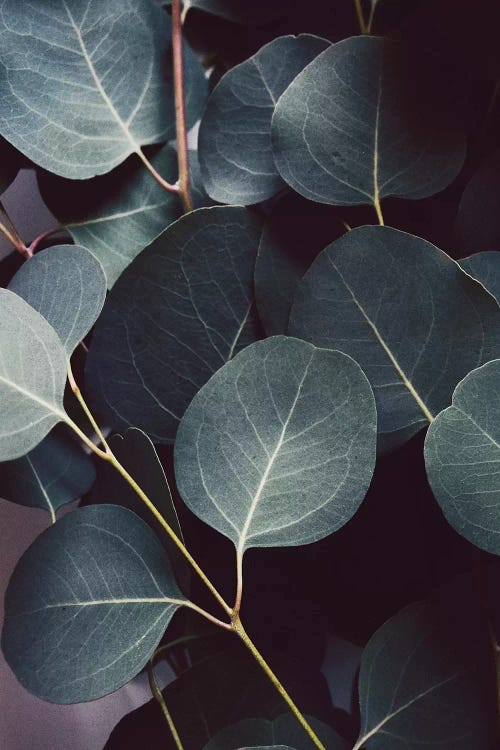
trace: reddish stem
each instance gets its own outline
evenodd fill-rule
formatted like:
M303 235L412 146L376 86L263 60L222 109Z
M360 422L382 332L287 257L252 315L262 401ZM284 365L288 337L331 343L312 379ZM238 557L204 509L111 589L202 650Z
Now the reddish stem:
M42 233L34 239L27 249L30 251L31 255L38 249L38 245L44 240L48 237L62 230L63 228L58 226L54 228L47 230Z
M174 89L176 120L177 147L179 174L179 182L180 194L186 212L194 210L189 188L189 162L187 140L186 118L184 88L184 71L183 58L181 0L172 0L172 36L173 58Z

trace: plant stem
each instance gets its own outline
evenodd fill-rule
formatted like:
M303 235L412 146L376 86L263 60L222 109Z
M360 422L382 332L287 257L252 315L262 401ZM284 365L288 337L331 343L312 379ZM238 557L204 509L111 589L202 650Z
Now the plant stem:
M372 1L369 16L368 21L366 25L366 34L370 35L372 33L372 29L373 23L376 7L376 3Z
M356 12L361 33L363 34L366 33L366 28L363 13L361 4L361 0L354 0Z
M159 184L166 190L175 194L180 194L180 190L178 185L174 185L165 180L158 172L152 164L147 158L143 152L142 149L138 149L136 152L139 157L145 166Z
M46 230L35 238L31 243L28 248L32 255L37 249L39 244L48 237L59 232L65 231L63 226L58 226L51 229Z
M148 678L152 694L159 704L165 717L174 741L178 749L179 750L184 750L183 746L175 726L173 720L164 700L161 690L157 682L154 672L153 659L151 659L148 668Z
M187 140L186 118L184 88L184 74L182 40L182 25L181 0L172 0L172 39L173 61L174 89L176 121L177 149L179 176L179 183L180 195L186 212L193 211L193 206L189 186L189 164Z
M281 683L245 631L238 615L233 617L233 627L235 631L252 654L261 667L289 707L309 737L319 750L325 750L325 747Z
M71 364L68 362L67 372L68 376L68 380L72 391L76 397L94 430L97 435L107 454L112 453L107 443L101 430L89 409L74 378L72 371Z
M31 250L27 247L26 247L15 226L9 216L2 202L0 200L0 210L6 220L8 227L3 223L0 223L0 230L17 251L21 253L28 260L32 255Z
M384 226L385 224L380 202L377 195L374 201L374 206L377 216L379 224L379 225Z

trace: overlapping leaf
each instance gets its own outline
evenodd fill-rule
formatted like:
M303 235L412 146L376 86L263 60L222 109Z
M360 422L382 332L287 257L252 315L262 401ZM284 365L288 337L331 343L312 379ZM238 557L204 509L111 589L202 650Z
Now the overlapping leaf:
M36 539L17 565L6 592L2 648L7 661L22 684L37 696L53 702L70 703L93 700L114 691L137 674L151 655L175 612L183 602L164 551L150 528L131 511L114 505L84 507L65 516Z
M19 459L0 463L0 482L2 497L20 505L45 509L49 514L55 523L57 510L63 505L78 499L89 490L95 479L96 474L92 461L63 429L56 427L37 447Z
M479 618L475 619L475 607L462 591L462 601L445 597L440 601L421 602L407 607L383 625L370 640L363 653L359 682L361 717L361 733L353 750L398 750L403 746L409 750L417 750L423 746L438 747L447 750L489 750L493 739L494 712L487 696L491 686L487 652L483 648L485 634Z
M9 289L21 297L47 320L59 336L68 357L91 329L100 314L106 296L106 279L101 265L91 253L83 247L71 245L59 245L44 250L33 257L20 268L9 284Z
M277 103L272 126L273 146L276 165L283 179L295 190L311 200L339 205L376 204L384 197L390 195L416 199L432 195L447 186L458 173L463 163L465 151L463 134L455 127L441 121L434 107L431 112L424 97L415 97L416 89L408 61L395 42L376 37L360 36L343 40L324 51L294 80Z
M495 298L500 305L500 252L495 251L477 253L459 261L460 266L470 275L481 283Z
M371 226L352 230L324 250L314 262L298 286L290 318L289 332L320 346L335 348L350 355L360 364L373 387L377 404L380 447L385 449L403 442L431 421L433 417L450 403L454 387L470 370L500 354L500 309L491 295L444 253L423 239L386 227Z
M463 536L477 546L495 554L500 554L500 520L498 511L500 504L500 399L500 360L494 360L468 374L457 387L453 395L452 405L439 414L429 429L425 445L426 468L431 488L449 523Z
M214 736L206 746L204 750L233 750L237 747L254 748L296 748L300 750L311 750L316 747L292 714L285 714L273 720L260 718L248 719L227 727ZM327 725L311 717L306 717L310 725L316 733L322 743L330 750L348 750L349 744Z
M0 22L0 84L3 94L0 104L0 133L37 164L59 175L75 179L81 179L108 172L146 144L166 141L175 131L172 76L169 51L169 18L162 9L148 0L53 0L41 4L32 0L4 0ZM186 61L188 122L192 125L200 113L206 88L203 72L194 56L188 54Z
M244 346L258 337L253 288L253 272L261 230L261 221L247 209L236 207L215 207L191 212L171 226L128 267L111 292L95 330L87 361L87 383L96 407L117 430L133 425L142 429L158 442L172 442L182 414L194 395L216 370Z
M112 285L136 255L181 214L181 205L178 198L158 184L138 160L132 157L109 174L86 181L67 180L45 172L39 175L39 184L42 196L49 208L77 243L86 247L95 254L102 264L106 274L108 288ZM175 151L170 146L166 146L151 160L156 170L167 180L174 183L177 178L177 159Z
M487 162L482 165L472 177L465 189L459 204L455 225L455 231L459 247L464 252L495 251L500 248L500 150L489 156Z
M376 418L373 395L364 374L353 360L339 352L320 349L297 339L278 336L253 344L218 371L194 398L181 421L175 445L175 472L180 493L189 508L205 522L232 540L241 556L247 548L300 545L321 539L343 526L357 510L369 486L375 462Z
M282 188L284 184L275 167L271 143L271 120L278 99L298 73L321 52L331 45L329 41L314 36L305 35L280 37L261 48L254 56L227 72L211 94L201 124L199 134L199 150L201 170L206 190L211 197L222 203L234 203L251 204L270 198Z
M66 378L66 354L57 333L42 316L12 291L0 289L0 412L2 416L0 424L0 461L16 459L32 450L58 422L67 420L63 407L63 397Z

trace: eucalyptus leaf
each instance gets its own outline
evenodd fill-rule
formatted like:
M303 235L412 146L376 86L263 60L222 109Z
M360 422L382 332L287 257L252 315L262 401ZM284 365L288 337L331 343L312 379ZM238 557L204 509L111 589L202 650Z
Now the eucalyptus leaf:
M476 618L477 604L467 600L463 589L455 600L446 595L439 601L418 602L404 609L379 628L364 650L359 679L359 693L361 713L361 733L353 750L400 750L403 746L409 750L418 750L424 746L450 750L488 750L492 747L494 714L489 711L491 702L486 698L491 687L488 655L484 646L485 633L480 618Z
M495 554L500 554L500 521L498 511L500 500L499 468L500 464L500 404L498 396L500 381L500 360L494 360L473 371L464 378L454 391L452 405L440 413L429 428L425 444L425 455L427 474L433 492L447 520L456 531L480 548Z
M9 284L9 289L21 297L47 320L59 336L68 357L89 332L100 314L106 295L106 278L101 264L91 253L83 247L71 245L59 245L41 251L24 263Z
M489 293L443 252L425 240L388 227L370 226L352 230L325 249L317 258L298 286L290 317L289 333L321 346L335 348L352 356L364 370L374 390L377 405L380 448L384 450L402 443L430 422L435 415L450 403L453 390L459 381L472 369L500 354L500 309Z
M339 352L320 349L297 339L279 336L252 344L218 371L193 399L180 424L175 445L175 473L180 494L190 509L205 522L233 541L240 557L250 547L294 546L314 542L327 536L343 526L355 513L369 486L375 464L376 415L372 391L362 371L352 359Z
M241 207L213 207L192 212L175 222L132 262L112 289L95 330L87 360L87 384L96 409L118 430L133 425L144 430L156 442L172 442L180 419L191 399L212 374L245 345L255 340L259 334L254 305L253 272L261 230L261 222L254 214Z
M51 0L43 3L33 3L28 0L4 0L0 20L0 86L3 92L0 104L0 133L35 163L56 174L74 179L83 179L108 172L146 144L167 141L175 132L174 99L169 48L169 18L163 10L148 0ZM192 53L186 55L188 124L193 124L201 112L206 85L201 67Z
M207 655L181 674L162 691L185 750L199 750L226 726L258 716L262 719L272 720L282 715L285 708L283 700L264 672L241 642L229 639L225 648L219 644L215 653ZM319 670L303 659L297 659L295 653L286 648L286 642L280 644L280 649L266 650L266 658L299 705L308 714L314 713L323 723L332 724L335 718L326 682ZM165 720L156 701L152 700L126 716L118 723L105 746L106 750L120 750L140 743L149 750L174 750L175 744L170 734L165 731ZM237 691L227 688L238 685ZM191 647L188 656L193 659ZM335 734L330 729L329 736Z
M114 455L134 479L178 536L184 542L183 535L166 476L154 446L145 433L138 429L132 427L122 435L114 434L107 441ZM97 478L92 490L90 499L92 503L111 503L123 506L133 511L154 529L158 537L167 550L180 584L188 585L189 578L189 570L185 559L163 528L140 499L135 491L109 463L98 459L96 464Z
M9 142L2 138L0 138L0 195L4 192L15 179L21 166L25 166L24 161L22 156Z
M68 180L46 172L39 173L38 180L42 196L46 204L76 242L86 247L95 254L102 264L106 274L108 288L112 287L116 280L137 254L177 218L181 215L181 205L178 197L167 191L154 180L142 164L132 157L108 174L86 181ZM168 181L175 182L177 178L177 157L174 149L167 145L151 159L153 166Z
M500 305L500 251L490 251L488 252L480 252L458 261L463 270L482 284L495 298Z
M280 716L273 720L261 718L247 719L223 729L205 745L205 750L235 750L239 748L265 748L276 747L295 748L299 750L313 750L316 746L301 727L294 715L289 713ZM306 717L310 725L316 733L323 745L330 750L350 750L349 744L327 725L312 717Z
M0 412L2 416L0 423L0 461L19 458L35 448L58 422L67 420L63 405L67 363L65 351L57 334L47 321L20 297L10 290L0 289Z
M322 53L296 77L277 103L272 125L274 157L279 173L292 188L310 200L338 205L377 204L387 195L414 199L424 198L442 190L455 178L462 166L465 154L464 136L457 127L441 121L435 110L428 107L424 96L417 96L411 68L404 53L396 42L376 37L358 36L334 44Z
M97 699L119 688L139 672L153 652L176 610L183 602L164 551L150 528L131 511L114 505L81 508L65 516L38 537L18 563L8 586L5 602L5 620L2 636L2 647L6 660L23 686L42 699L60 703L73 703Z
M468 183L462 195L458 208L455 224L455 233L458 245L462 252L469 253L480 251L499 251L500 245L500 149L488 156L487 161L480 166Z
M201 122L199 134L199 155L202 175L206 190L212 198L222 203L252 204L269 198L283 188L284 184L275 167L271 143L271 120L278 99L298 73L321 52L331 45L329 41L310 35L304 34L296 37L288 36L278 38L261 48L254 56L228 71L219 82L210 96Z
M29 507L40 508L48 511L54 524L57 510L64 505L78 499L89 490L95 480L96 474L92 461L62 427L56 426L34 449L19 459L0 463L0 490L2 497L12 502Z

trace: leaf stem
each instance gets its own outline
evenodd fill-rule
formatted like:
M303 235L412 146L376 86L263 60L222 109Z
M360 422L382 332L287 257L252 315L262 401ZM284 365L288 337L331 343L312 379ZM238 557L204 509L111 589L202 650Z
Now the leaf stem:
M361 33L362 34L366 34L366 27L363 13L361 4L361 0L354 0L356 12Z
M156 679L154 671L153 657L148 664L148 678L151 691L153 696L159 704L164 715L176 746L180 750L184 750L183 746L170 713L164 700L163 695Z
M296 705L286 690L263 657L244 629L238 615L233 616L233 627L235 631L252 654L284 700L314 744L320 750L325 750L325 747Z
M376 196L374 200L374 206L377 216L379 224L379 225L384 226L385 224L383 215L379 198Z
M50 236L59 232L64 231L64 227L60 226L55 227L45 231L36 237L31 243L28 248L32 255L38 248L38 245L44 240Z
M0 230L17 251L21 253L28 260L32 255L30 248L26 247L15 226L8 214L2 202L0 200L0 210L4 217L8 225L8 229L6 225L0 222Z
M369 16L365 31L369 36L372 32L372 29L374 17L377 3L372 1L371 4Z
M189 162L187 142L186 113L185 106L184 83L183 47L182 38L182 23L181 0L172 0L172 40L173 62L174 88L177 144L177 153L179 173L179 191L186 212L193 211L193 206L189 186Z
M72 391L76 397L94 430L97 435L107 454L111 454L111 451L100 428L89 409L74 378L70 362L68 362L67 371L69 383Z
M175 194L180 194L180 190L178 185L174 185L165 180L158 172L142 151L143 150L139 148L136 153L143 163L148 170L159 184L166 190Z

